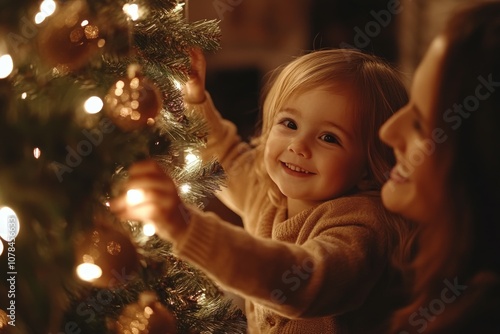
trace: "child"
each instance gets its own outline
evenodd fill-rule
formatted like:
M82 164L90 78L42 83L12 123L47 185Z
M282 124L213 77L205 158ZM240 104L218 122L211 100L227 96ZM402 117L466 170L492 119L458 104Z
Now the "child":
M500 132L498 128L500 121L500 1L480 1L469 4L453 15L442 33L436 37L415 73L409 103L384 124L380 132L381 138L393 147L398 160L382 192L383 203L391 210L411 219L420 225L419 247L407 275L413 288L411 301L394 315L394 333L500 333L500 222L497 214L500 201Z
M127 204L125 194L112 203L112 210L122 218L152 221L156 224L158 236L173 242L176 253L197 266L226 288L245 297L249 333L381 333L389 313L396 306L396 274L392 259L402 262L406 255L405 247L411 233L409 224L385 211L380 200L379 191L394 160L390 151L378 139L378 128L392 113L406 103L407 97L404 87L393 69L376 57L352 50L323 50L304 55L284 67L272 84L263 105L263 123L261 135L254 140L255 148L241 141L233 124L221 118L204 89L205 63L199 50L192 53L193 76L186 86L185 102L204 115L211 129L207 150L216 156L228 175L227 186L217 196L243 218L244 229L225 223L214 214L183 207L172 181L153 161L139 162L130 168L127 189L143 189L146 198L140 203Z

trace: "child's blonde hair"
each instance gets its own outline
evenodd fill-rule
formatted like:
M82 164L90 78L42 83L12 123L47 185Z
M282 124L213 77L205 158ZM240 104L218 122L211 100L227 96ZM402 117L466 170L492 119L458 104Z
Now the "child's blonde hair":
M368 174L361 190L380 190L395 163L394 155L391 149L380 141L378 134L379 128L391 115L407 103L408 97L405 87L397 71L379 57L369 55L353 49L329 49L311 52L300 57L273 72L264 92L265 99L262 108L262 126L260 135L252 141L256 148L257 170L259 178L269 190L268 192L270 200L277 205L283 204L284 197L267 173L263 161L264 149L276 114L291 97L318 88L327 89L333 92L346 95L350 101L358 138L360 138L367 156L368 168ZM404 226L400 226L400 218L393 222L393 227L401 239L408 238ZM393 221L392 215L384 211L388 220Z

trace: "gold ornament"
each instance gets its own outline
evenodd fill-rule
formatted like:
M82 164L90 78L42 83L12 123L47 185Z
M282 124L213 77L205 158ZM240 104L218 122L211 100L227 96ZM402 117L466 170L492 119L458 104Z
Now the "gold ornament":
M106 113L118 127L125 131L131 131L139 129L147 125L153 125L156 117L162 108L161 94L155 85L139 73L139 67L136 65L130 65L128 71L128 76L116 82L110 89L105 98Z
M139 262L136 250L129 237L122 232L108 227L96 227L81 239L77 242L76 255L77 275L83 280L91 282L94 286L104 288L112 288L120 285L125 284L137 274Z
M143 292L139 297L139 301L133 304L127 305L117 320L110 325L111 329L117 334L176 334L176 320L173 314L162 304L158 301L154 292Z
M61 65L66 67L70 70L76 70L87 64L91 56L95 54L100 46L104 46L104 39L100 38L100 30L93 20L90 16L86 3L80 0L66 2L53 16L47 18L47 23L41 30L39 34L38 43L40 56L48 65L55 66Z

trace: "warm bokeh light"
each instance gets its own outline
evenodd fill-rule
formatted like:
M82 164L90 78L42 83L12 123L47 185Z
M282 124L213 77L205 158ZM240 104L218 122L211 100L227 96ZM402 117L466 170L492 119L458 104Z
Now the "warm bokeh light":
M38 12L35 16L34 21L36 24L40 24L44 21L47 16L42 12Z
M48 16L52 15L55 11L56 9L56 5L55 1L51 0L45 0L41 3L40 7L40 11L47 16Z
M5 54L1 56L0 57L0 79L3 79L9 76L12 72L14 68L14 66L12 58L9 54Z
M145 236L152 236L156 233L156 229L154 224L150 223L147 223L143 225L143 227L142 231Z
M35 149L34 147L33 153L35 158L38 159L41 155L41 151L37 146Z
M19 220L16 213L11 208L7 207L2 207L0 210L0 237L6 241L9 242L15 239L19 235L20 225Z
M40 12L37 13L34 20L36 24L39 24L43 22L46 18L54 13L56 9L56 3L52 0L45 0L41 3L40 8Z
M132 21L134 21L138 20L140 16L139 11L139 6L136 4L125 4L123 7L123 11L129 16Z
M187 165L191 165L195 164L200 161L199 157L196 155L190 152L185 157L185 161Z
M191 190L191 186L188 184L184 184L180 186L180 189L182 193L187 193Z
M4 248L4 246L2 240L0 240L0 255L2 255Z
M103 101L100 97L96 96L92 96L85 101L84 106L85 111L90 114L95 114L101 111L104 105Z
M178 80L174 79L173 82L174 82L174 86L179 90L183 89L182 88L182 85L181 84Z
M126 202L130 205L135 205L140 203L144 201L145 197L145 194L143 190L137 189L129 189L126 194Z
M94 264L90 263L83 263L79 265L78 265L76 269L76 272L79 278L85 281L92 281L102 276L102 269L98 266Z
M184 7L185 4L183 3L178 3L175 8L174 11L179 12L177 11L182 11Z

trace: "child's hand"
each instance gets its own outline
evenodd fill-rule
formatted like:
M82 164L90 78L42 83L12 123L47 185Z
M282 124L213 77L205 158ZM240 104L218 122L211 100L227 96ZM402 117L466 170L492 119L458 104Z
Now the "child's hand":
M185 102L192 104L197 104L201 103L205 101L205 89L206 67L206 63L205 58L202 51L198 48L194 48L190 50L191 67L189 75L189 79L186 84L184 88L184 98Z
M153 160L147 160L133 164L129 169L129 178L126 182L125 186L126 192L110 202L110 208L119 218L130 220L136 220L149 223L150 222L155 225L157 235L162 238L171 241L177 236L185 231L187 227L187 211L178 195L176 187L171 178L165 174L158 164Z

